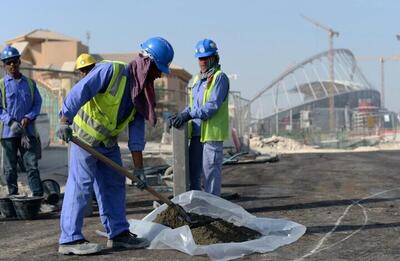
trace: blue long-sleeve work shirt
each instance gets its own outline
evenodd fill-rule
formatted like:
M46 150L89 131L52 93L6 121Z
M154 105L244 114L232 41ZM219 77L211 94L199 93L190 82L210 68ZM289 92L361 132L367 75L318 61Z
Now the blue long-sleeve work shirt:
M6 74L4 78L6 101L6 109L2 107L2 103L0 103L0 119L3 123L4 127L3 126L2 138L11 138L17 136L10 130L9 124L13 121L21 122L22 118L27 118L31 120L26 129L27 135L34 136L34 121L39 114L41 109L42 99L34 81L33 99L32 94L27 78L23 76L19 79L13 79L10 75ZM0 93L0 102L3 98L1 92Z
M206 87L207 79L200 80L194 85L192 90L193 100L193 106L191 109L188 105L184 110L184 112L189 112L192 118L192 136L201 136L201 130L200 128L202 120L206 120L213 116L218 110L227 97L229 93L229 80L226 74L222 73L217 76L215 82L215 86L212 92L208 101L203 105L203 101L204 91Z
M89 73L74 86L64 100L62 110L62 114L71 122L81 107L98 93L105 92L112 77L113 71L113 67L112 63L98 63ZM143 116L138 113L136 113L134 121L129 123L129 137L128 146L131 151L143 151L145 146L145 121ZM121 123L124 119L129 116L134 106L131 98L130 89L130 76L127 67L123 73L127 78L125 91L119 109L117 119L117 124Z

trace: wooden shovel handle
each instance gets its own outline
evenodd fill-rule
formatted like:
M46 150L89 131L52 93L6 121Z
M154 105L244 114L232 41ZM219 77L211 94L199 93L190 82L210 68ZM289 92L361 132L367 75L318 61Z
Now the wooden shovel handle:
M71 141L80 147L88 152L96 158L106 164L113 169L122 175L136 182L141 181L129 171L100 153L92 147L82 141L78 138L76 137L72 137ZM171 200L155 191L154 189L148 186L147 185L144 189L150 193L164 203L165 203L170 206L175 204L171 201Z

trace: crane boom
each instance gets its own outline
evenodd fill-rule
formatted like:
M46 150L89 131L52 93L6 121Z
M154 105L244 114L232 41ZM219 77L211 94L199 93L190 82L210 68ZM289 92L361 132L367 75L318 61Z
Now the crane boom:
M329 33L333 36L337 36L337 37L339 36L339 32L333 30L333 29L321 24L321 23L318 22L304 15L301 15L304 19L308 21L318 27L321 28Z

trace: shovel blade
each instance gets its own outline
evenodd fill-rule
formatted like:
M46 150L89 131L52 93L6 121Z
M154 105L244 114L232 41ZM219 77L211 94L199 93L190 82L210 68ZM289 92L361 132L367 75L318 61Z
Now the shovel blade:
M191 224L197 223L196 222L192 220L188 213L179 205L175 204L170 205L177 211L182 219L187 222Z

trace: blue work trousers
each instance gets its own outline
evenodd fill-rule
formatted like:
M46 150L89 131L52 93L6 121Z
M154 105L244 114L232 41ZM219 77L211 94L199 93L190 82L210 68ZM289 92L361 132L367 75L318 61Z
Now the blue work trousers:
M191 138L189 149L189 160L190 182L190 190L201 190L201 180L203 180L204 191L215 195L220 196L221 192L221 179L222 173L223 151L223 141L210 141L203 143L200 142L200 137L196 136Z
M61 229L61 235L58 243L63 244L74 241L84 239L81 229L82 229L85 208L91 195L94 190L99 208L99 212L101 220L110 239L124 231L129 230L129 224L126 219L126 212L125 177L111 169L111 168L99 161L87 152L71 142L69 168L69 174L65 191L60 223ZM121 154L117 145L112 148L95 147L97 151L122 166Z

